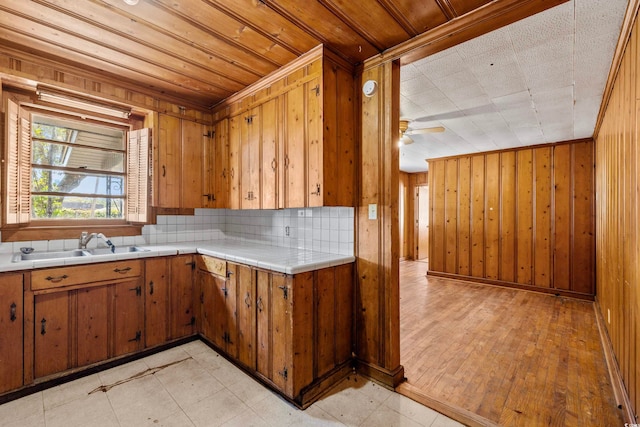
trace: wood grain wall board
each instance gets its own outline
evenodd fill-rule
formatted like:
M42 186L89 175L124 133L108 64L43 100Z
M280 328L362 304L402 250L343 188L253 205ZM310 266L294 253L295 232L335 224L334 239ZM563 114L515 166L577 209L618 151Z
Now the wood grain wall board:
M516 193L516 220L517 224L516 229L516 282L526 284L533 284L533 220L534 216L533 207L533 187L534 183L533 178L533 150L521 150L517 152Z
M602 110L602 123L596 137L595 156L596 169L595 191L598 196L595 202L596 234L596 292L598 303L617 363L615 371L620 372L621 382L626 389L621 403L626 414L637 414L640 407L640 372L637 359L640 352L640 332L639 323L640 295L638 283L640 279L640 230L638 214L640 210L640 195L637 176L640 165L640 150L638 140L638 126L640 118L640 106L638 88L639 71L638 52L640 41L638 22L634 15L628 42L621 55L620 68L611 81L611 94L608 102ZM629 416L629 422L637 422Z
M500 154L500 260L499 279L509 282L514 282L516 278L516 225L517 204L516 171L516 151L507 151Z
M534 193L535 197L534 204L534 250L533 254L534 260L534 285L544 287L552 287L553 283L552 265L552 238L551 234L552 230L552 196L551 192L552 184L552 147L542 147L534 150Z
M471 245L470 247L471 238L470 234L471 230L471 168L471 159L468 157L462 157L459 162L458 167L458 214L457 218L458 222L457 227L457 273L463 275L470 275L471 267L470 259L471 251Z
M485 278L492 279L499 279L500 257L500 249L499 245L500 239L500 154L495 153L485 155L485 164L486 168L485 179L485 228L484 251L485 265Z
M482 156L472 156L471 161L471 177L472 175L471 187L471 276L479 277L485 277L485 268L484 245L485 235L484 231L485 209L485 158ZM431 265L430 269L435 269Z
M553 155L553 208L554 216L552 221L553 231L553 266L554 288L567 290L571 288L571 270L572 210L571 195L573 170L572 157L572 147L568 145L556 146Z
M449 160L445 162L445 185L444 189L445 193L444 226L444 232L445 238L444 245L445 255L444 253L445 271L457 272L458 254L458 208L459 204L458 197L458 160Z
M593 140L579 140L557 144L430 160L431 212L430 226L432 231L429 272L450 277L474 278L485 283L504 284L508 286L556 289L573 295L590 298L594 295L594 256L593 183L594 177ZM571 268L581 271L572 280ZM468 266L464 262L470 258ZM558 261L554 263L554 254Z

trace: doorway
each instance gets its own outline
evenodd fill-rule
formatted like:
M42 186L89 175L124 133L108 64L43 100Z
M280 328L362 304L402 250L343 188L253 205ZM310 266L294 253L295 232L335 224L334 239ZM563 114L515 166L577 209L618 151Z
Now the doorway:
M428 262L429 240L429 189L428 185L421 185L416 187L416 200L415 207L416 229L415 233L416 239L416 260Z

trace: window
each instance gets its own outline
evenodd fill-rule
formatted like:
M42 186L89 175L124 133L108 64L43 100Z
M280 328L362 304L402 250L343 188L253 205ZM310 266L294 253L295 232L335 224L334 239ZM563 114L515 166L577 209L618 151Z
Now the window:
M149 130L128 131L122 126L75 120L37 110L31 112L9 100L7 107L5 162L6 199L3 224L8 225L40 224L61 221L74 222L80 220L106 223L147 222Z

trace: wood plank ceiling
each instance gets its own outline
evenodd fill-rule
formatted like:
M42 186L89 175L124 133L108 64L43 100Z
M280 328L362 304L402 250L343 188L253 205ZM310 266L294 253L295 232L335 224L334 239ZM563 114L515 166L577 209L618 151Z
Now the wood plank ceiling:
M355 64L481 7L501 0L369 0L364 1L338 0L141 0L135 5L129 5L121 0L1 0L0 5L0 48L11 55L31 55L76 69L86 70L154 94L170 98L187 100L194 105L209 107L284 65L321 43Z

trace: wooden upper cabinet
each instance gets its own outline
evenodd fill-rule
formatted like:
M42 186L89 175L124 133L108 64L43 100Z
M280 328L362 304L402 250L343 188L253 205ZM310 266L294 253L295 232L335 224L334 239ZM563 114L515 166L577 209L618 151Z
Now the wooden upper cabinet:
M166 208L198 208L204 206L203 197L207 190L203 186L203 179L205 163L203 159L205 144L208 140L210 135L206 125L164 114L159 114L158 127L158 137L154 145L155 171L155 181L153 199L154 206Z
M267 209L318 206L353 206L355 190L355 120L356 81L352 66L324 49L317 48L272 75L221 103L213 113L218 118L229 116L229 155L230 187L228 208L260 208ZM239 171L243 176L233 178Z
M238 116L229 118L229 176L228 208L233 209L240 209L240 149L242 117Z
M228 208L229 180L229 134L228 136L229 123L229 119L224 119L213 125L212 136L205 143L204 150L203 201L203 207L212 208Z

